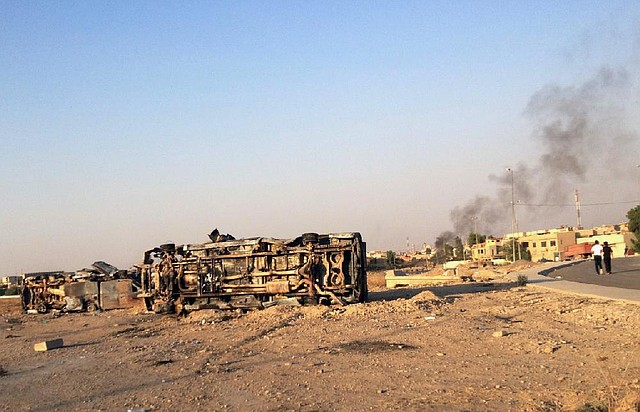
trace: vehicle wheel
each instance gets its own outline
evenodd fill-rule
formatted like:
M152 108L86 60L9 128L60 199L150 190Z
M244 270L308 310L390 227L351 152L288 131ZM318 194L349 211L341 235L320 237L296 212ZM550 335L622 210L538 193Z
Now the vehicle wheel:
M303 244L311 243L314 244L318 243L318 239L319 235L316 233L306 233L302 234L302 240Z

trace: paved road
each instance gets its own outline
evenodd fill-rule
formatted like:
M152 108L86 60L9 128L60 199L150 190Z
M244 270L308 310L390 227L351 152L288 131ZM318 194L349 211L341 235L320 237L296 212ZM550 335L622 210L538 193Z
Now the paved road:
M625 257L612 259L612 275L598 275L596 274L593 260L586 260L571 266L563 267L554 270L544 274L555 279L559 276L564 280L574 282L627 289L635 289L640 290L640 256Z
M529 284L564 292L601 298L626 301L640 304L640 256L614 259L612 263L613 275L596 275L592 260L569 265L564 262L550 262L541 267L528 268L521 271L513 272L507 275L512 281L517 281L518 276L523 275L527 276Z

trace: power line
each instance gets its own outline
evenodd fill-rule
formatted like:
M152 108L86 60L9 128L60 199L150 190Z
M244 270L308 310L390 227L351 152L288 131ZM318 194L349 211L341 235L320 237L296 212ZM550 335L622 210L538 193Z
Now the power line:
M544 207L575 207L575 204L533 204L521 203L517 202L516 205L521 206ZM581 203L581 206L593 206L612 205L623 204L636 203L640 203L640 200L635 200L633 201L612 202L594 203Z

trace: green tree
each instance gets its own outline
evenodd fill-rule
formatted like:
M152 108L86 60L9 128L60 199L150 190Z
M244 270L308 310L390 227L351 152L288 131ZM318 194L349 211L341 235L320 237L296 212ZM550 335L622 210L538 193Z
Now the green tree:
M464 257L464 247L462 241L457 235L454 241L454 254L457 259L463 259Z
M20 293L20 287L13 285L6 288L5 291L4 295L7 296L12 296L19 295Z
M636 253L640 253L640 205L629 210L626 215L629 220L629 231L633 232L636 238L633 242L633 248Z
M523 260L531 261L531 254L527 247L523 246L519 243L515 243L516 253L516 260L522 259ZM510 239L507 243L506 241L500 250L499 250L504 256L506 260L511 261L513 257L512 241Z
M511 261L513 260L513 244L511 240L507 241L509 242L504 242L503 248L503 252L506 260ZM517 258L517 244L516 246L516 260Z
M447 243L445 243L444 246L444 251L445 257L444 255L445 261L448 260L452 259L454 255L454 247L451 245Z
M450 244L454 242L455 237L452 231L445 231L438 236L435 241L435 247L436 251L435 262L440 263L446 261L448 256L453 256L453 248Z
M471 232L468 237L468 244L471 245L478 243L484 243L487 237L488 236L477 233Z
M395 267L395 262L396 256L394 252L390 250L389 249L386 253L386 261L388 266L391 267Z

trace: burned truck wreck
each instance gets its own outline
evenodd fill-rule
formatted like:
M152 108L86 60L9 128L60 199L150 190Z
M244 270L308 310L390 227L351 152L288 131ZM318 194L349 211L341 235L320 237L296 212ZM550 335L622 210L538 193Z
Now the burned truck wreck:
M46 313L51 310L70 312L78 312L88 310L98 310L131 307L135 302L137 293L139 289L139 284L136 279L137 271L120 270L104 261L96 261L90 267L73 272L65 272L61 271L32 273L26 274L21 291L21 301L23 309L28 313Z
M263 308L285 300L303 303L331 303L342 304L360 302L367 300L366 246L359 233L337 233L325 234L307 233L293 239L286 240L263 237L236 239L229 235L221 235L215 230L210 236L211 242L176 246L172 243L165 244L145 252L143 265L139 265L142 293L147 309L160 313L180 312L202 309Z

